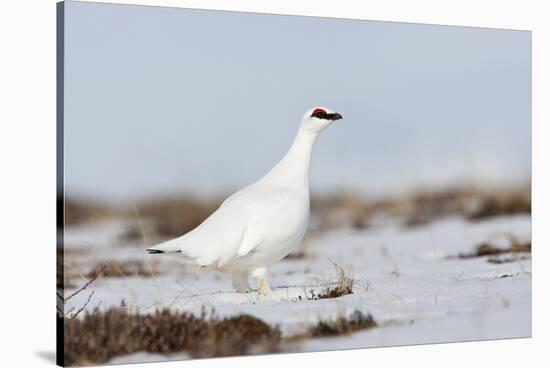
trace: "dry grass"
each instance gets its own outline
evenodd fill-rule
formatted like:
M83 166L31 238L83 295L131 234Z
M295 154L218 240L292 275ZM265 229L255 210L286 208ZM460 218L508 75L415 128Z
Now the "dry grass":
M528 256L522 255L523 256L503 257L488 257L487 262L494 264L501 264L510 263L529 260L532 259Z
M281 351L282 346L307 339L351 334L357 331L376 327L377 324L371 315L356 310L349 318L341 316L332 320L323 320L308 328L304 332L282 339L280 330L250 315L241 315L230 318L220 319L203 315L198 317L191 314L173 312L166 310L147 315L130 314L123 308L113 308L104 312L96 310L86 313L81 318L71 319L60 317L64 325L64 351L65 365L87 365L105 363L115 356L129 354L141 351L164 354L179 352L187 352L193 357L212 357L274 352Z
M336 282L332 283L328 286L322 291L316 295L311 289L308 299L313 300L325 299L336 298L347 295L353 294L354 279L352 274L350 277L346 274L342 267L333 262L332 263L336 270L336 276L337 274Z
M152 235L159 237L173 237L181 235L191 230L197 226L219 207L223 199L222 197L205 200L186 195L167 198L151 199L128 205L112 205L100 201L88 199L80 199L69 197L65 198L65 225L70 226L117 217L135 220L136 210L142 218L150 221L152 225ZM141 225L137 221L134 226L129 228L124 237L130 240L141 239L142 235Z
M78 249L65 249L58 247L56 250L56 287L59 289L70 288L75 287L74 280L81 278L81 275L76 272L67 266L70 264L70 259L76 255L77 256L86 253L86 250L78 248Z
M422 225L446 216L458 215L470 220L475 221L496 216L531 212L530 184L518 188L493 190L484 190L469 186L462 186L440 190L429 190L417 191L410 194L374 199L347 192L342 192L320 196L311 195L311 211L313 220L310 231L315 232L346 226L358 229L369 227L377 217L388 216L398 218L407 226ZM219 207L226 195L224 194L203 200L189 195L181 195L147 200L122 206L112 206L99 201L77 199L70 197L65 200L65 217L67 226L114 217L124 217L136 221L136 213L140 217L124 236L125 240L141 240L143 236L142 219L151 225L149 236L160 238L170 238L179 236L195 228Z
M85 277L92 278L101 272L101 277L129 277L133 276L146 277L151 277L157 274L155 267L155 264L147 264L143 261L135 260L121 262L112 260L107 262L99 262Z
M307 254L304 251L300 250L301 251L289 253L284 259L285 260L301 260L307 258Z
M459 254L458 258L462 259L466 259L489 256L497 256L505 254L531 253L531 241L522 242L513 236L509 236L510 241L510 245L505 248L499 247L489 242L485 242L480 244L475 248L473 252L469 253ZM492 257L487 259L491 263L504 263L496 260L497 258Z
M65 365L82 365L104 363L116 356L141 351L156 353L188 352L194 357L209 357L239 355L256 352L272 352L276 350L281 340L281 335L279 330L254 317L246 315L223 319L208 318L204 315L199 317L184 313L176 313L166 310L147 315L130 314L122 309L113 308L105 312L93 311L78 319L64 319L65 339L64 343Z
M223 199L218 198L207 200L196 199L186 196L146 201L136 205L139 215L151 222L151 235L160 238L171 238L180 236L192 230L200 224L218 208ZM136 224L129 228L124 237L126 240L136 240L142 238L142 231L139 224Z
M410 226L423 225L431 222L436 219L452 215L459 215L469 220L475 221L497 216L527 213L531 213L531 208L530 187L505 190L485 191L474 188L462 187L442 191L424 192L419 192L413 195L408 200L410 209L405 224Z
M64 217L65 225L68 226L78 225L84 223L91 222L114 217L119 215L119 211L111 206L101 201L86 199L79 199L66 196L64 202ZM62 200L59 197L58 201Z
M401 219L404 225L409 226L425 225L433 221L447 216L458 215L472 221L476 221L496 216L519 214L527 214L531 212L530 185L509 189L483 190L475 187L463 186L441 190L431 190L417 191L410 194L379 199L371 199L349 193L344 193L329 195L322 197L312 195L311 204L312 215L317 217L319 227L327 229L343 226L350 226L357 229L369 227L378 216L387 216Z
M294 343L313 338L333 337L335 336L348 335L358 331L377 327L378 325L370 313L366 314L358 310L356 310L348 317L341 315L334 319L330 320L321 320L316 324L307 328L304 332L288 337L282 342L289 343Z
M350 334L357 331L372 328L378 326L371 314L364 314L360 311L356 311L348 318L341 316L333 320L325 321L321 321L316 325L310 328L307 333L308 337L325 337Z
M477 220L497 216L525 213L530 214L531 212L531 198L528 191L522 191L516 192L512 191L510 192L501 192L482 198L481 204L477 210L469 214L468 218L472 220Z

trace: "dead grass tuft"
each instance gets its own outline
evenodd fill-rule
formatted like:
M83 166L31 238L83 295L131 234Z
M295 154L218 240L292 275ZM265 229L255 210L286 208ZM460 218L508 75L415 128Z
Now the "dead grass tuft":
M502 248L488 242L485 242L477 246L473 252L458 255L458 258L462 259L466 259L489 256L496 256L504 254L531 253L531 241L523 242L519 241L515 236L509 236L510 242L510 247ZM494 260L497 258L489 258L488 261L492 263L500 263Z
M321 321L309 330L309 335L312 337L322 337L342 335L350 334L357 331L375 327L378 325L370 314L364 314L360 311L356 311L348 318L341 316L331 321Z
M346 274L342 267L333 262L333 266L334 266L336 270L337 278L336 282L326 287L323 291L316 295L311 289L308 299L313 300L325 299L336 298L347 295L353 294L354 279L353 275L349 276Z
M511 263L515 262L522 261L530 260L530 256L515 256L513 257L491 257L487 259L487 262L494 264L500 264Z
M296 252L290 253L283 259L286 260L299 260L307 258L307 254L303 251L300 251Z
M496 216L508 215L524 213L531 213L531 199L529 193L525 192L512 192L498 193L481 199L481 203L477 210L469 214L468 218L472 220L478 220Z
M85 277L91 278L100 273L102 277L110 277L114 278L119 277L129 277L133 276L146 277L152 277L157 274L154 264L147 265L144 261L132 260L122 262L113 260L106 262L101 262L97 263L93 270L91 270Z
M305 332L287 338L286 341L291 342L299 341L312 338L326 337L330 337L342 335L347 335L361 330L373 328L378 326L376 322L370 313L365 314L357 309L347 318L342 315L332 320L322 320L310 327Z
M518 273L512 274L504 274L498 277L499 278L508 278L515 277L519 276L519 271Z
M64 319L64 339L65 365L80 365L104 363L116 356L141 351L156 353L169 353L185 351L196 357L230 356L258 352L275 352L282 338L279 330L252 316L244 315L224 319L208 318L204 315L200 317L184 313L175 313L165 309L150 315L130 314L121 309L114 308L104 312L95 311L85 314L81 319Z

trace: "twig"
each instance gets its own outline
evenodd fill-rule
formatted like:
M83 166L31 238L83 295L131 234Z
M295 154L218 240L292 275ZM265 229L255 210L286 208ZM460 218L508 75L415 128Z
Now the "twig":
M107 266L103 265L94 277L93 277L85 284L80 288L64 299L59 293L57 293L59 298L60 297L63 301L64 303L71 299L73 297L78 294L84 290L98 278L104 271L106 267Z
M95 291L92 291L88 297L88 298L84 305L75 313L69 318L71 319L76 318L87 306L89 303Z

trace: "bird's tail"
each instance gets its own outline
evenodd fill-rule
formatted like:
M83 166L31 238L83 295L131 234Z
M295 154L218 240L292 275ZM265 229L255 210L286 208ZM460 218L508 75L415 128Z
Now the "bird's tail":
M173 240L171 240L166 242L158 244L154 246L147 249L145 250L150 254L173 253L181 253L181 248L179 244Z

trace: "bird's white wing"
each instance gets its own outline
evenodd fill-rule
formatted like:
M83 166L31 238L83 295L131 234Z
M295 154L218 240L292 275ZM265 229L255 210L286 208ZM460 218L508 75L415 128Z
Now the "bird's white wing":
M294 206L301 203L295 191L282 188L267 188L267 190L256 191L250 194L250 199L245 201L246 205L243 209L246 214L247 220L246 228L240 245L238 249L237 256L242 257L258 249L264 241L268 240L278 233L284 233L287 229L286 223L295 221L292 214L296 211L289 210Z
M247 219L244 214L244 211L239 210L239 202L227 205L227 199L218 209L196 228L189 232L177 238L154 246L147 249L150 253L179 253L186 259L200 266L218 266L225 263L236 256L246 229Z
M259 232L254 230L255 226L255 222L258 222L252 219L249 223L243 237L243 239L238 249L237 256L240 257L245 256L261 244L264 238L264 236Z
M233 206L222 206L194 230L175 240L180 240L180 248L183 255L194 260L199 266L208 266L215 265L219 268L236 256L240 244L246 229L247 219Z

